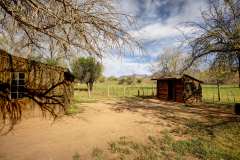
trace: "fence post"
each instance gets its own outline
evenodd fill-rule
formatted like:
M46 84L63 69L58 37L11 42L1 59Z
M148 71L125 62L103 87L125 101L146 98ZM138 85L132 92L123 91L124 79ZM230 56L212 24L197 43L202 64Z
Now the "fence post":
M107 92L108 98L110 96L109 89L109 85L108 88Z
M138 88L138 96L140 96L140 92Z
M233 92L231 90L230 92L233 98L235 104L235 96Z
M125 98L126 89L125 85L124 88L124 96Z

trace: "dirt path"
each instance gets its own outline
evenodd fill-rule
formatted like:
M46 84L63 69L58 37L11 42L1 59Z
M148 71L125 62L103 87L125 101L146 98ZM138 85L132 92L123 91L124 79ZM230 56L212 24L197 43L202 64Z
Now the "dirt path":
M194 113L198 113L200 119L207 114L199 115L199 109L195 111L191 110L187 112L179 106L179 104L172 103L156 102L154 100L150 102L139 102L135 103L131 102L111 101L100 101L96 103L90 103L82 104L84 111L76 116L65 116L59 120L53 123L49 120L34 117L23 120L14 130L14 131L5 136L0 136L0 159L9 160L71 160L73 156L77 153L81 156L81 159L91 159L92 150L95 148L107 149L109 142L119 139L119 137L125 136L137 141L144 141L149 136L158 135L162 130L172 128L179 124L180 126L180 120L186 120L186 118L199 118Z

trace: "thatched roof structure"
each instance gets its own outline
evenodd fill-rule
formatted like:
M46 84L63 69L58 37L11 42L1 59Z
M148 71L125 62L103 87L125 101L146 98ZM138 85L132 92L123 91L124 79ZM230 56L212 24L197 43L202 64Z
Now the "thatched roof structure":
M69 104L73 93L73 87L72 83L74 78L73 77L66 68L56 66L52 66L42 63L11 55L4 51L0 49L0 113L0 120L10 120L13 125L19 120L21 119L22 109L27 103L32 103L36 106L39 106L43 113L48 112L53 116L57 118L57 112L61 110L64 111Z

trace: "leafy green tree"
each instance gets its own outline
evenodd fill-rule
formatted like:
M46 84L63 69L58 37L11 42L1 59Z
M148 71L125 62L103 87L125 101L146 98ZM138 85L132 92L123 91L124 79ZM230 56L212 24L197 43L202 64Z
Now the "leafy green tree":
M72 64L72 70L75 77L82 83L86 83L88 87L89 94L89 96L93 89L93 85L96 80L101 76L103 69L103 67L101 63L97 62L98 61L94 58L92 57L83 57L76 59Z

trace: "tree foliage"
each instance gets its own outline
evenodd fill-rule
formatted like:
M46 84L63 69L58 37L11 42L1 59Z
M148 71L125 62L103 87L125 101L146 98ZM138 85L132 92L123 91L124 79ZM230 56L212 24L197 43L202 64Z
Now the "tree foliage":
M138 78L137 81L138 84L140 84L144 81L143 80L142 78Z
M48 43L53 42L59 52L64 52L65 56L75 51L79 52L79 51L93 54L100 57L103 55L105 49L110 48L117 47L121 49L125 45L129 47L133 45L137 44L129 34L125 30L132 21L130 16L117 12L114 2L109 0L81 0L79 1L71 0L0 0L0 27L2 32L1 35L12 38L16 32L15 39L17 42L21 42L21 48L29 48L34 50L41 49L41 51L49 50Z
M123 84L132 85L136 83L136 77L134 76L126 76L128 77L123 77L119 79L118 84L123 85Z
M118 79L118 78L114 76L111 76L107 79L110 81L117 81Z
M188 67L194 63L198 59L203 57L211 59L212 66L216 63L226 65L234 71L239 71L239 81L240 79L240 0L227 0L223 1L213 0L209 0L209 6L208 10L202 12L202 20L204 21L199 22L195 22L187 23L195 29L194 36L189 40L189 44L192 50L191 53L191 57L189 62L187 66ZM239 85L240 87L240 80Z
M126 30L132 22L132 17L117 11L114 2L110 0L0 0L0 47L6 49L7 51L16 55L15 53L24 53L26 57L30 57L34 53L38 53L35 60L43 59L44 62L54 65L60 62L70 61L71 56L75 53L88 54L99 57L102 57L106 50L118 48L123 51L127 48L133 49L134 47L139 45L130 35ZM91 85L95 80L97 74L89 74L84 77ZM100 67L93 71L95 72L100 72ZM14 104L8 107L14 108ZM1 107L7 104L0 104ZM95 60L90 61L93 63Z
M157 64L157 72L159 72L164 75L175 75L179 73L183 66L183 60L184 58L179 50L172 48L166 48L163 53L158 57Z
M75 77L76 78L82 83L86 83L91 91L94 83L101 75L103 70L103 67L101 63L97 62L95 58L91 57L83 57L76 59L72 64L72 70Z
M106 77L102 75L98 78L98 82L103 83L106 81Z
M187 56L183 54L181 50L178 48L165 48L163 52L161 54L157 59L155 63L152 67L152 72L153 72L155 76L173 76L181 74L182 73L191 74L195 73L193 72L198 69L198 63L196 63L183 71L183 69L185 65L185 61L187 60Z

